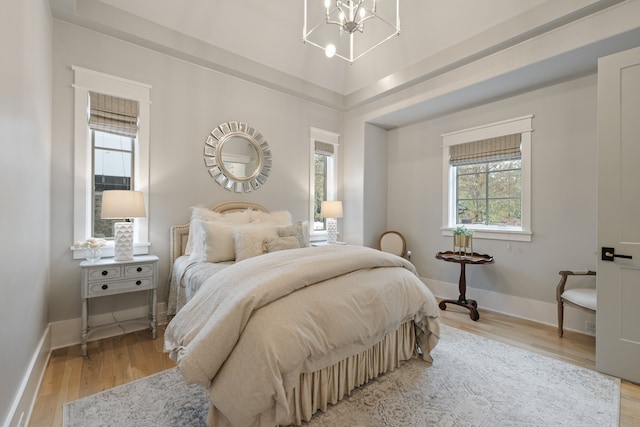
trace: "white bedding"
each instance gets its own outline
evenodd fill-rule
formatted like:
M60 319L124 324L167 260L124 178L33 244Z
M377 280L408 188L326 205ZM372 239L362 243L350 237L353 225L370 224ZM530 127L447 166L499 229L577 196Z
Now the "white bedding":
M177 314L165 331L165 348L177 362L181 372L189 383L200 383L208 387L211 402L230 425L269 425L288 424L293 419L286 401L299 383L300 374L316 371L367 349L410 320L415 326L417 343L422 348L424 361L431 362L429 353L438 341L437 303L433 295L417 276L413 265L401 258L372 249L354 246L332 246L317 248L304 248L272 253L245 260L223 269L205 282L197 293Z
M174 315L190 300L204 282L214 274L229 266L234 264L234 261L212 263L204 262L193 262L188 255L184 255L177 258L173 266L171 274L169 292L167 314Z

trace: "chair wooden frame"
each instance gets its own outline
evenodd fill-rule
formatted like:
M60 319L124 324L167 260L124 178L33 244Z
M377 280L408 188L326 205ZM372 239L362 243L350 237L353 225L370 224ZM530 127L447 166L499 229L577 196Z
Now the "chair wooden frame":
M556 289L556 298L558 306L558 333L559 337L563 337L564 303L568 304L572 306L595 314L596 311L584 306L576 304L562 297L563 293L564 293L567 282L569 276L595 276L597 272L589 270L581 271L565 270L559 272L561 279Z
M392 253L396 255L410 259L411 255L411 251L408 251L406 245L406 240L403 235L399 232L395 231L386 231L379 237L378 242L378 249L382 251ZM385 244L385 240L393 239L394 238L399 240L400 245L395 241L396 245L401 246L401 250L397 251L389 250L388 246Z

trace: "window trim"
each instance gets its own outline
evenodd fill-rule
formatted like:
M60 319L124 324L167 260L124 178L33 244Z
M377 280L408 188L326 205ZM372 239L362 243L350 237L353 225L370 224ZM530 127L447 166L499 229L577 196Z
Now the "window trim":
M531 222L531 148L532 120L533 114L448 133L442 134L443 168L443 182L442 225L441 229L444 236L452 236L456 226L455 215L455 195L452 183L455 183L455 173L449 163L450 147L454 145L519 133L521 134L521 166L522 188L521 194L522 206L521 227L506 227L479 225L480 224L467 225L467 228L474 230L474 238L530 242L532 237Z
M135 167L133 181L135 189L143 192L147 214L146 218L137 218L134 222L134 254L147 254L149 250L149 158L150 148L149 139L150 117L150 85L75 66L70 67L74 73L74 82L72 86L74 90L74 153L73 238L72 242L86 240L91 234L92 154L91 134L88 123L88 98L91 91L138 101L140 109L137 142L134 147ZM73 259L85 258L85 249L77 250L71 247ZM103 256L113 256L113 244L111 241L103 250Z
M313 231L315 202L315 142L319 141L330 144L334 146L333 163L333 174L332 185L327 190L328 196L333 200L338 200L337 194L338 184L339 141L340 134L318 128L310 127L310 155L309 202L309 218L310 240L313 241L327 240L327 230L317 231Z

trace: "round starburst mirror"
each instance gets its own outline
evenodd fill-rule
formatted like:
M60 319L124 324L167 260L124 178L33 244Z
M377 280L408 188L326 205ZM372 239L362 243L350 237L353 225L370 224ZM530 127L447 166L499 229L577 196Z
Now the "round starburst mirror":
M204 153L205 166L218 184L227 190L239 193L256 190L263 185L270 173L272 162L270 149L268 143L260 133L253 127L241 122L225 122L211 131L205 142Z

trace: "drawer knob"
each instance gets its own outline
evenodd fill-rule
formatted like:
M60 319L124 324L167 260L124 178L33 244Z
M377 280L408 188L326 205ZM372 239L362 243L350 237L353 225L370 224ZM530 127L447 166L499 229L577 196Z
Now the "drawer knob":
M108 275L108 271L106 270L105 270L100 273L104 276Z
M136 285L141 285L142 282L139 280L137 282L136 280Z
M142 267L137 267L136 271L139 272L143 271L142 270Z
M108 289L108 285L104 284L104 286L103 284L101 288L104 290L107 290Z

